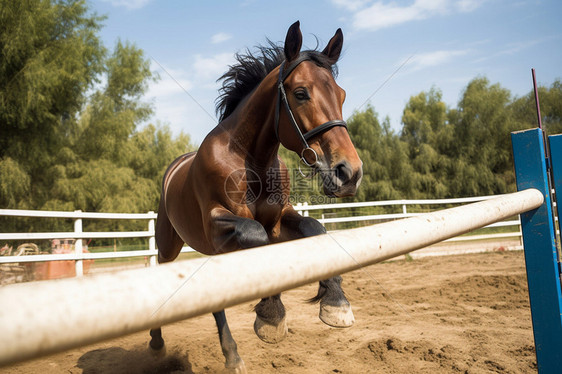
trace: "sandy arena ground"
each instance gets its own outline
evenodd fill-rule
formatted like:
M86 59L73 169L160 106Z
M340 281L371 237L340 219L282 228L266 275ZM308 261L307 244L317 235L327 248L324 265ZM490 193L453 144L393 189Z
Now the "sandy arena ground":
M348 329L337 329L324 325L318 318L318 305L310 305L303 301L315 295L317 285L310 285L284 293L283 300L287 310L290 334L283 342L273 345L262 342L253 333L254 303L243 304L226 311L231 329L249 373L536 373L536 365L523 254L517 251L421 258L410 261L400 260L376 265L344 275L344 288L355 312L356 324ZM82 373L86 374L149 373L214 373L223 371L223 359L213 318L208 315L163 327L163 332L168 348L168 356L158 361L147 355L148 331L0 369L1 373Z

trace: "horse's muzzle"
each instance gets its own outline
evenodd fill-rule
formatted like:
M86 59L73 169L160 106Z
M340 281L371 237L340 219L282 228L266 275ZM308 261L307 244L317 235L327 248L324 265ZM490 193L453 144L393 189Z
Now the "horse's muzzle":
M330 197L339 197L354 196L361 182L363 174L362 166L360 166L354 170L347 161L341 161L332 168L330 169L320 169L320 176L323 183L323 190L326 195Z

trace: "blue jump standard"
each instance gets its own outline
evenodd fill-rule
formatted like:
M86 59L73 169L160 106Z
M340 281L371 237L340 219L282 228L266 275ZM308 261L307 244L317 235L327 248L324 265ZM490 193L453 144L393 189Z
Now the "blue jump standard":
M521 219L527 276L538 369L539 373L562 373L562 299L560 277L560 269L556 245L554 219L550 194L547 163L545 156L544 138L540 128L511 133L517 185L518 190L523 190L529 188L535 188L542 192L545 198L545 202L541 207L521 214ZM560 171L562 167L562 140L560 136L550 137L551 151L551 163L558 171L558 177L553 176L558 193L562 195Z
M552 167L552 179L555 190L561 195L557 196L562 196L562 134L558 135L549 136L550 151L551 155ZM562 226L560 219L560 212L561 210L560 205L557 206L558 212L558 230L562 232L561 228ZM562 197L557 197L558 203L562 205Z

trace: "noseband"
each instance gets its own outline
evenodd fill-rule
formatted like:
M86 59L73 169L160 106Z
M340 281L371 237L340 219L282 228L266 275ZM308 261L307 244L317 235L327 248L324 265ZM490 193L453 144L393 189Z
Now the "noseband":
M283 103L286 110L289 121L291 123L303 146L300 156L302 161L309 167L315 166L318 161L318 154L308 145L308 140L334 127L339 126L347 128L346 122L342 120L332 120L324 123L303 134L297 123L289 104L284 86L284 82L293 70L301 63L311 59L305 54L300 56L285 69L285 61L280 66L278 81L278 99L276 103L275 114L275 135L280 142L279 133L279 116L281 103ZM311 163L308 162L305 156L306 152L314 156L314 161Z

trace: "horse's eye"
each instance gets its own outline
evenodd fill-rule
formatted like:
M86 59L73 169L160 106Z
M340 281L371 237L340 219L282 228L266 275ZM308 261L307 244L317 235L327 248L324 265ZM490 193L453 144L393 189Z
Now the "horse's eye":
M294 94L297 100L303 101L311 99L307 89L302 87L299 88L297 88L294 92Z

